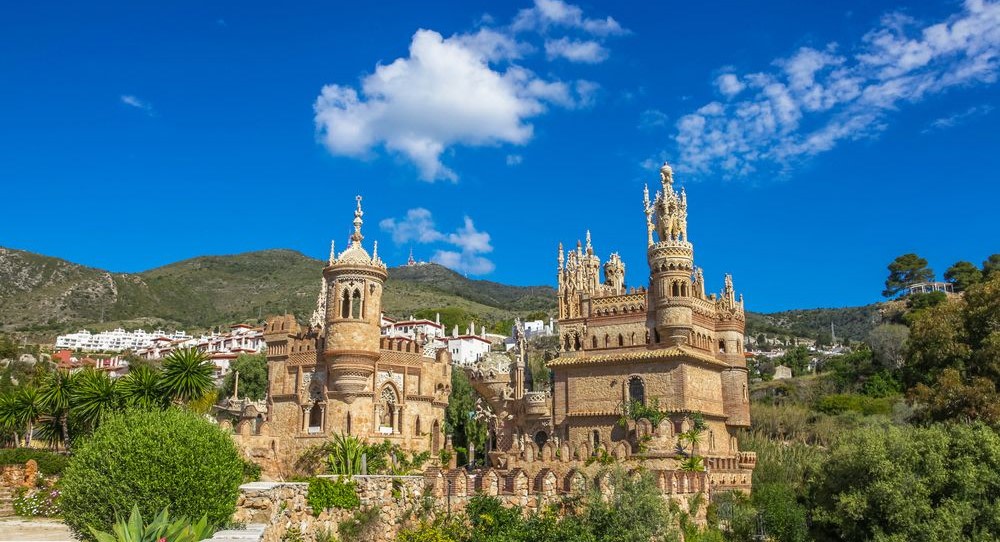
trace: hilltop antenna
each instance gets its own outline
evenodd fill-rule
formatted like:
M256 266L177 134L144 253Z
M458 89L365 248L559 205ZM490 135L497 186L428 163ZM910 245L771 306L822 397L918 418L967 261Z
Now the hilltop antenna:
M836 343L836 337L835 333L833 320L831 320L831 346L834 346Z

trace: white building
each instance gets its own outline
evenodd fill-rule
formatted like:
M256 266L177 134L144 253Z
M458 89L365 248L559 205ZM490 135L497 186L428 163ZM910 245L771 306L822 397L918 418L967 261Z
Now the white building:
M172 340L180 340L191 339L184 331L176 331L169 333L159 330L149 333L142 329L129 331L120 328L109 331L105 331L94 334L87 330L81 330L76 333L58 336L54 347L85 351L95 351L118 352L126 350L136 350L147 347L156 339L162 337Z
M190 337L179 340L172 340L167 337L156 337L147 347L136 350L135 354L144 359L156 360L165 357L176 349L183 348L195 348L207 354L215 367L215 376L218 380L228 373L230 364L234 360L241 354L252 354L261 352L264 348L263 330L246 324L236 324L231 327L229 332L221 334L215 333L197 338Z
M484 327L480 329L480 333L476 334L474 321L467 329L465 334L459 335L457 325L453 328L452 335L439 340L445 344L451 355L453 364L462 365L471 365L478 361L490 351L493 344L487 336Z
M438 314L435 321L431 321L426 319L416 319L411 315L409 319L401 321L396 321L382 315L381 324L381 332L382 336L394 338L407 338L415 340L434 340L444 336L444 329L440 322L440 317Z
M523 323L525 337L530 340L531 339L537 337L551 336L555 334L555 325L554 320L550 318L547 324L542 320L527 321Z

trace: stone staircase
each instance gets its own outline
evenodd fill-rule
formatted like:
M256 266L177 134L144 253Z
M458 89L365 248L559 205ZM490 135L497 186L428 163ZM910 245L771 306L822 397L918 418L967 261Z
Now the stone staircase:
M266 524L252 523L241 529L224 530L216 532L212 537L202 542L259 542L263 541Z
M0 486L0 517L14 516L13 501L17 491L13 488L5 486Z

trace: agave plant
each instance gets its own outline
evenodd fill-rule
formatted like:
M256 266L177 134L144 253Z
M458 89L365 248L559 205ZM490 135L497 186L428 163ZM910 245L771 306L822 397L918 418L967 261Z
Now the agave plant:
M201 398L214 388L213 378L214 368L206 354L195 348L185 348L174 350L164 359L162 376L161 380L164 393L172 400L179 403L186 403Z
M327 466L330 474L336 474L348 476L362 474L362 457L365 450L365 446L358 438L348 435L338 434L333 436L331 447L332 451L327 459Z
M165 507L150 523L145 524L137 505L133 507L127 522L119 517L112 528L113 533L100 532L93 528L89 528L98 542L158 542L164 540L171 542L199 542L211 537L213 529L208 523L207 516L203 516L198 522L193 523L184 517L171 520Z

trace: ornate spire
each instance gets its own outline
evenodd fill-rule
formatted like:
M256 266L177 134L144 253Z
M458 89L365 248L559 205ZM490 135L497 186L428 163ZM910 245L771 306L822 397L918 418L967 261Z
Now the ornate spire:
M331 265L336 261L335 241L331 239L330 252L329 257L328 264Z
M586 251L588 255L594 254L593 253L593 249L591 241L591 234L589 228L586 232Z
M361 204L362 198L360 195L356 195L357 204L357 208L355 212L355 217L353 221L354 228L354 232L351 237L351 242L356 245L361 243L363 236L361 233L361 227L363 223L362 217L363 213Z
M378 243L379 242L375 241L373 243L373 247L372 260L376 262L378 261Z
M661 182L664 187L664 192L666 192L668 186L672 184L673 180L672 173L673 173L672 169L666 161L660 169L661 178Z
M413 254L413 250L411 246L409 253L409 257L407 263L408 266L412 266L416 264Z
M558 249L558 269L562 270L564 265L564 253L563 246L561 242L559 242Z

